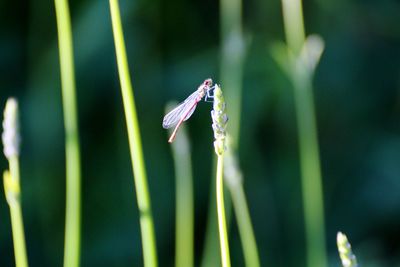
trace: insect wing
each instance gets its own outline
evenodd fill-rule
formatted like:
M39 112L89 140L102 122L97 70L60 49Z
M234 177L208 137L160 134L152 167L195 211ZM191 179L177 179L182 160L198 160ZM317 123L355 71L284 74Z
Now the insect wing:
M197 103L194 103L193 107L191 109L186 115L184 119L184 121L188 120L194 112L197 106Z
M187 120L193 113L196 107L198 94L197 90L196 92L192 93L185 101L180 104L166 115L164 117L162 126L166 129L170 128L174 126L181 120L182 116L185 116L184 120Z

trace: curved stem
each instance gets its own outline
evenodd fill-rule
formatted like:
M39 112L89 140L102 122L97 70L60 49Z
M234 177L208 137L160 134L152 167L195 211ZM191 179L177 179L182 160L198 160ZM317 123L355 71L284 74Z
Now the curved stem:
M236 186L231 186L230 189L233 204L239 231L242 242L243 251L244 253L245 263L247 267L259 267L260 264L257 245L251 221L250 213L248 208L245 194L242 183L241 183Z
M290 74L294 89L294 96L298 130L302 184L303 202L307 248L307 266L318 266L322 267L327 266L324 213L322 180L318 142L316 120L313 96L312 79L312 75L306 71L305 66L298 64L298 60L305 41L305 33L303 19L302 3L301 0L282 0L284 24L290 62L291 70Z
M65 135L66 155L66 222L65 233L64 264L65 267L75 267L79 266L80 256L80 236L81 208L80 204L81 192L80 153L78 131L77 106L76 101L74 67L72 39L70 16L69 8L67 0L55 0L55 5L58 31L60 64L62 88Z
M156 244L154 226L151 208L150 198L148 188L147 177L144 162L141 139L132 86L130 76L124 40L118 0L109 0L110 7L117 62L121 87L124 108L128 134L129 144L137 198L138 207L140 212L140 219L144 264L147 267L157 267Z

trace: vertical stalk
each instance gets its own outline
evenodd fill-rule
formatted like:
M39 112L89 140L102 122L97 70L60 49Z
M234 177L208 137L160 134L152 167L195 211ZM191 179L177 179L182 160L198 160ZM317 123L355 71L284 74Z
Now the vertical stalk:
M259 267L260 265L257 245L252 226L251 219L249 212L245 195L242 184L232 187L230 190L231 194L237 221L240 234L245 261L246 267Z
M307 253L307 265L311 267L314 266L327 266L327 262L325 238L325 231L322 182L319 151L317 136L317 130L314 103L312 89L312 75L307 70L305 65L298 64L300 53L305 41L305 35L301 0L282 0L284 24L291 68L291 78L294 88L294 94L298 131L302 185L304 213L306 231Z
M190 156L190 146L185 126L181 125L180 134L172 144L173 157L174 161L176 175L176 230L175 265L177 267L187 267L194 266L194 205L192 173L192 166Z
M242 90L243 70L243 64L245 49L242 27L242 0L220 0L220 8L221 12L220 19L220 24L221 56L220 69L221 83L225 89L224 90L224 95L227 103L229 103L229 108L228 113L230 120L228 128L232 141L232 146L237 149L240 131L241 109Z
M15 203L14 205L10 205L10 212L12 227L12 231L14 243L14 251L15 255L16 267L27 267L28 265L27 257L26 252L25 239L23 221L21 207L20 203Z
M219 155L218 154L217 163L216 187L217 210L218 218L218 223L220 242L221 259L223 267L230 267L231 265L230 260L230 256L228 238L228 233L226 223L225 213L224 200L223 174L223 166L224 158L223 154Z
M80 154L78 131L77 107L76 100L73 51L71 27L69 7L67 0L55 0L55 5L58 33L59 50L63 105L66 151L66 221L65 236L64 259L64 267L75 267L79 266L80 258L80 233L81 211L80 203L81 201L81 191Z
M20 199L20 189L19 166L19 160L17 156L13 156L9 158L9 171L4 172L4 183L5 191L10 210L14 248L16 267L27 267L28 263L26 251L25 238L22 213Z
M238 148L240 129L242 89L244 51L245 50L242 31L242 0L220 0L220 37L221 45L220 52L221 56L220 69L221 84L226 88L225 96L226 100L229 104L229 116L230 118L229 131L232 137L232 145L234 149ZM216 233L217 231L216 211L215 206L215 187L212 183L210 193L210 208L209 208L204 249L201 266L206 267L213 265L218 265L220 261L219 256L216 249L218 242ZM232 206L230 199L226 197L227 220L230 221L229 211L231 210Z
M221 12L220 23L220 35L222 43L220 72L221 74L221 82L225 88L224 95L227 103L229 103L228 113L230 120L228 127L229 137L229 144L227 156L231 158L238 148L239 144L241 116L241 108L243 73L243 64L245 56L245 46L242 27L242 0L220 0L220 8ZM234 177L230 177L226 172L225 177L232 201L238 225L246 267L256 267L260 266L258 251L245 196L242 179L235 183L228 182Z
M301 0L282 0L284 25L285 34L289 48L294 55L299 55L304 43L305 39L305 34L303 18L302 4Z
M3 152L9 163L9 170L4 172L3 177L4 187L6 199L10 209L11 222L14 245L15 261L17 267L27 267L28 265L26 249L21 204L21 199L19 165L19 151L20 144L19 123L18 119L19 115L17 101L13 98L8 98L4 111L2 140L3 144Z
M226 111L226 104L220 87L216 83L214 91L214 98L213 109L211 112L212 122L213 120L212 128L214 132L214 139L215 137L214 146L215 152L217 156L216 192L217 209L219 234L220 240L221 261L223 267L231 267L228 238L228 233L226 223L224 200L224 188L223 184L224 178L224 153L226 149L225 141L226 139L226 130L228 118Z
M20 200L20 193L18 199L15 203L10 205L10 209L13 233L13 239L15 243L14 248L15 257L16 261L16 267L28 266L26 251L25 239L23 221ZM19 158L15 156L10 158L9 163L9 167L10 171L11 179L14 179L14 182L18 183L18 187L20 187L19 162Z
M132 166L134 174L134 179L137 197L138 206L140 213L140 220L142 241L144 264L147 267L157 267L156 241L149 193L141 140L139 125L131 82L124 40L118 0L109 0L110 8L117 61L119 75L127 127Z
M231 146L231 140L230 135L227 135L225 158L224 176L226 184L229 189L235 213L242 245L245 263L246 266L251 267L259 267L260 264L257 246L250 215L243 186L243 176L238 163L237 159Z

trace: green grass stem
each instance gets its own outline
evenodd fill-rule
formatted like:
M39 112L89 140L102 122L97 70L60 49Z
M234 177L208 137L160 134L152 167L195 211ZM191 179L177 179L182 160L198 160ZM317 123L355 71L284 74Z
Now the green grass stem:
M220 246L222 266L225 267L230 267L231 265L230 261L230 257L228 237L228 232L226 224L225 210L224 201L223 170L224 158L223 153L222 155L218 155L217 162L216 186L217 211L218 217L218 225L220 241Z
M227 142L227 149L225 153L225 180L231 196L232 201L241 240L245 263L246 267L259 267L260 265L258 250L256 240L251 222L251 218L247 203L243 185L243 176L238 165L237 159L234 154L230 145L230 139L228 135Z
M235 213L242 244L244 255L245 263L247 267L259 267L260 264L257 245L253 230L250 214L248 208L244 190L242 185L238 185L231 188L230 190Z
M228 233L226 221L224 199L224 153L226 149L225 141L226 137L226 130L228 118L226 111L226 105L221 88L216 83L214 93L213 109L211 112L212 122L212 128L214 132L214 139L215 137L214 146L215 152L217 156L216 188L217 213L220 242L221 262L223 267L231 267L230 258L228 237Z
M2 138L3 146L3 152L9 163L9 170L4 172L3 177L4 187L6 199L10 209L10 213L14 246L14 250L16 267L27 267L28 265L26 250L21 204L20 176L19 163L20 138L19 129L19 119L18 121L19 114L17 101L13 98L9 98L6 103L4 113Z
M229 132L232 137L233 147L237 148L239 143L242 96L243 64L245 53L245 48L242 30L242 0L220 0L220 52L221 56L220 67L220 82L226 89L224 92L227 103L229 103L229 109L228 114L230 119L229 128ZM216 218L215 198L215 185L213 182L210 187L210 205L207 224L204 249L201 266L205 267L212 266L216 266L220 264L220 259L217 250L218 242L216 234L218 230ZM230 222L230 212L232 203L229 197L226 197L225 205L227 213L227 221Z
M298 129L301 171L304 213L306 233L307 253L307 266L318 266L322 267L327 266L327 261L325 237L324 208L322 182L315 111L313 97L312 76L304 64L299 64L301 52L305 43L305 33L304 29L302 5L301 0L282 0L284 24L288 50L290 69L290 74L294 89L295 105Z
M65 235L64 258L64 267L75 267L79 266L80 258L81 199L81 182L80 151L78 131L78 125L75 82L72 35L69 8L67 0L55 0L55 5L58 33L59 51L62 91L63 110L64 116L66 160L66 218Z
M116 53L120 82L128 134L129 144L137 198L138 207L140 212L140 220L142 241L144 264L147 267L157 267L156 241L151 206L144 160L139 126L131 81L129 71L125 45L124 41L122 25L118 0L109 0L112 24Z
M4 172L4 183L5 191L10 210L14 248L16 267L27 267L28 263L26 250L24 230L22 213L20 199L20 189L19 166L19 160L17 156L12 156L14 157L9 158L9 171Z
M190 155L190 145L185 125L180 126L180 133L172 144L172 149L175 169L176 183L176 225L175 236L176 240L175 253L175 267L183 267L194 266L194 202L193 189L192 166Z
M228 114L230 119L228 130L231 136L232 141L232 146L236 149L239 141L242 97L243 68L243 64L245 53L245 46L242 28L242 0L220 0L220 8L221 12L220 17L220 37L221 45L220 82L224 88L224 96L229 106Z

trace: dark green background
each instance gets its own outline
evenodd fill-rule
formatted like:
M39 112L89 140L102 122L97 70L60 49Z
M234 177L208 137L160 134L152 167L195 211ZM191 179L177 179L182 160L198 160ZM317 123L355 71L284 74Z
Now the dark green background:
M336 232L340 230L347 233L362 266L400 266L400 29L399 25L400 3L394 0L366 1L324 0L305 1L304 6L306 33L316 33L324 37L326 48L315 76L315 97L322 166L326 219L326 234L331 267L340 265L335 245ZM139 222L111 29L108 1L74 1L70 2L73 28L80 135L81 139L83 186L82 266L142 266ZM64 138L55 12L53 1L18 1L0 0L0 102L2 108L8 96L16 96L20 102L22 137L21 167L23 212L30 266L61 266L63 255L65 190ZM240 146L240 161L245 177L245 187L263 267L305 266L305 247L296 125L291 84L272 59L269 48L274 41L284 40L281 1L245 0L243 8L244 30L249 43L244 69L242 116ZM219 1L136 1L120 0L123 23L142 136L156 229L160 266L174 266L174 173L167 133L161 126L166 101L184 99L206 78L211 77L218 82L219 56ZM196 221L196 263L200 260L203 244L211 177L212 133L209 113L211 104L201 103L193 117L187 124L191 136L195 191ZM14 257L8 208L1 188L0 199L0 266L14 266ZM237 228L234 221L230 234L233 266L244 266ZM7 169L7 161L1 157L0 170Z

